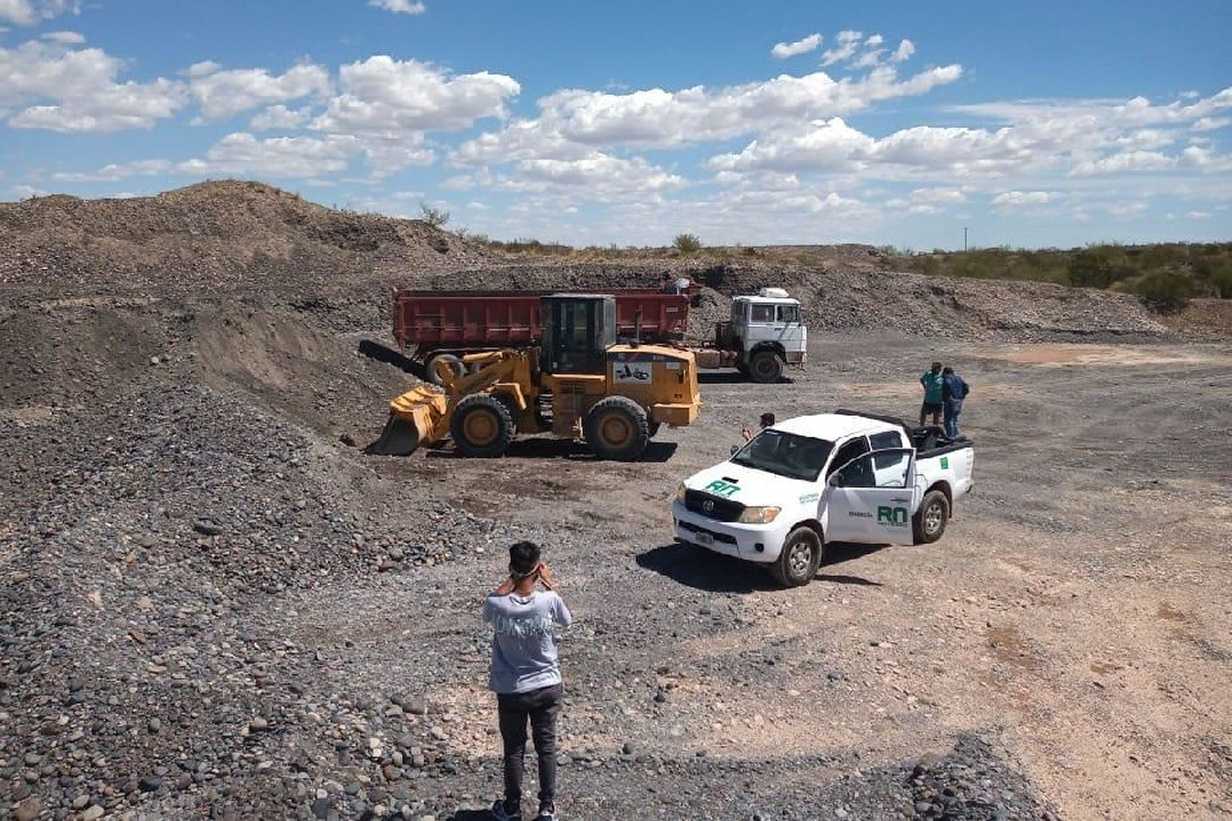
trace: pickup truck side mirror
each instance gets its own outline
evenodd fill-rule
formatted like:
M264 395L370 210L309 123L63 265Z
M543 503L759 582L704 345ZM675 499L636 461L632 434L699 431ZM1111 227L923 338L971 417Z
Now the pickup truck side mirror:
M846 481L843 473L840 471L832 475L829 480L829 484L830 484L836 487L845 487Z

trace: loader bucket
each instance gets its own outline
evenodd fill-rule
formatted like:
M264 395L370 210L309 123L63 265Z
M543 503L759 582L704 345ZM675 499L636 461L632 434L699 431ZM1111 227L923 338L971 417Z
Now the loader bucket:
M445 396L426 387L418 387L397 397L390 402L390 415L380 437L367 448L366 452L373 455L389 455L406 456L411 454L422 444L433 444L443 438L438 428L445 416L447 405Z

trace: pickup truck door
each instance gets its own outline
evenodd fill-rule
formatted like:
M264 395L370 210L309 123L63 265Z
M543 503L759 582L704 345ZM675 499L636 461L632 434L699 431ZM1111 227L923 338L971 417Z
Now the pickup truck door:
M830 475L821 502L828 507L827 540L843 542L907 545L913 544L912 517L915 505L915 450L911 448L889 448L871 451L853 459Z

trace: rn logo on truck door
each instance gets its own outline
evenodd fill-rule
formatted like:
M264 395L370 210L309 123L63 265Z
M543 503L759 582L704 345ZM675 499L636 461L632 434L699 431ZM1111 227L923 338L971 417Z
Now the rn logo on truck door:
M901 507L878 506L877 511L877 524L898 527L906 525L909 517L907 508Z

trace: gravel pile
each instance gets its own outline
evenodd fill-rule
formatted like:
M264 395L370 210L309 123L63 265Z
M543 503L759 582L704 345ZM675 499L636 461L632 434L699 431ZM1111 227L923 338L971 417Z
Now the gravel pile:
M117 286L183 290L250 284L264 285L293 279L300 284L314 280L325 283L368 274L377 269L444 269L483 262L489 255L481 248L424 223L329 209L263 184L247 182L208 182L150 197L112 200L86 200L59 195L0 205L0 284L69 286L94 290Z

